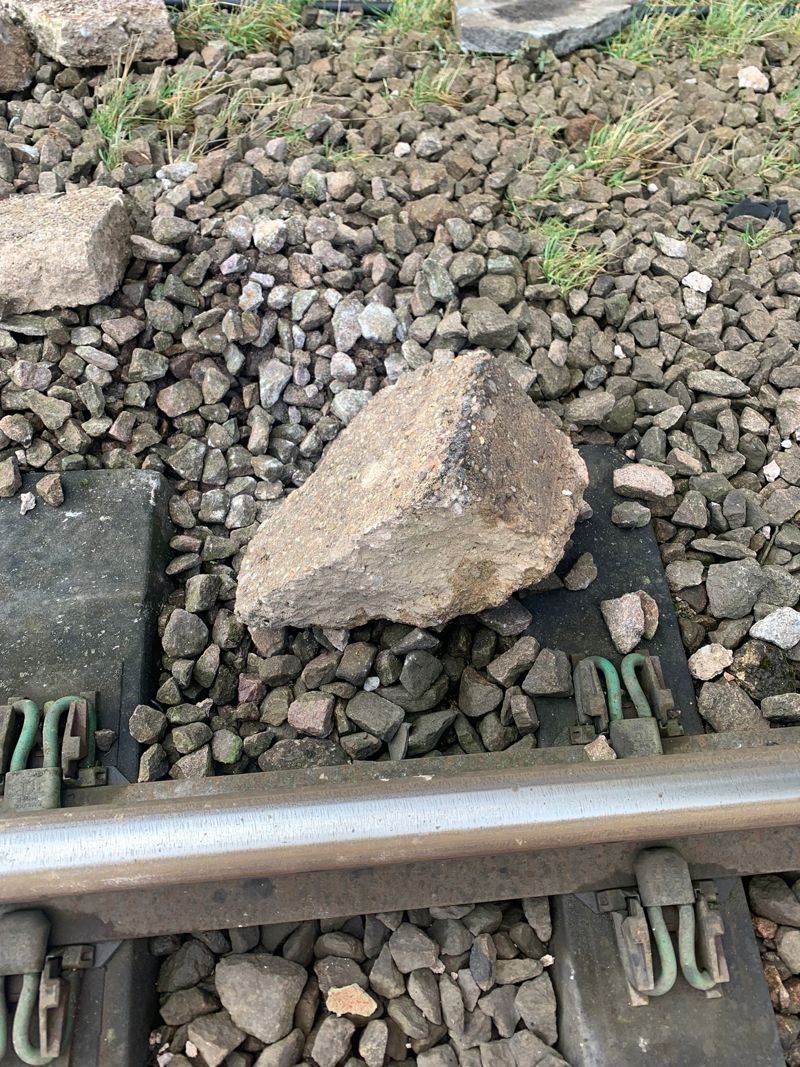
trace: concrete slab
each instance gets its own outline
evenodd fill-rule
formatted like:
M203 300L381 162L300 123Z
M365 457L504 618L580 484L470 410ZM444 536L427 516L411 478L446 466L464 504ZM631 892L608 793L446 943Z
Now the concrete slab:
M164 596L164 568L167 557L169 489L165 480L153 471L119 471L66 472L61 476L66 502L57 509L40 502L32 512L20 516L19 497L0 502L0 704L12 696L27 696L39 702L83 691L98 691L98 726L118 733L116 744L100 758L104 765L117 767L127 779L136 781L140 746L128 735L127 722L134 707L152 694L159 667L155 652L157 615ZM38 476L26 476L23 489L33 492Z
M627 23L642 0L530 0L455 0L455 26L460 43L465 50L499 54L511 53L527 45L540 45L560 56L606 39Z

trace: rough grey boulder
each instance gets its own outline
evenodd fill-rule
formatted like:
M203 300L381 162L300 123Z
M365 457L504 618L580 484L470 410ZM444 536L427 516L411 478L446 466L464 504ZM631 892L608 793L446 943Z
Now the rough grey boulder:
M0 313L22 313L97 303L113 292L119 284L130 256L130 227L120 191L95 185L54 199L38 194L14 196L0 202Z
M106 66L132 51L141 59L160 60L174 57L178 52L164 0L0 0L0 12L5 11L25 24L43 53L68 66Z
M474 352L450 362L426 365L378 394L329 447L315 473L271 514L248 546L240 571L236 611L248 626L298 626L353 627L376 617L425 627L502 604L514 590L534 585L553 571L572 532L588 480L585 464L566 438L541 413L498 361L484 352Z

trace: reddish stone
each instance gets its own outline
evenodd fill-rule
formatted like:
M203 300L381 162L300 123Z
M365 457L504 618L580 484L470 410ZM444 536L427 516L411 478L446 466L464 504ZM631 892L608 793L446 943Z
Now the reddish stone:
M238 692L238 699L239 703L252 703L259 704L266 694L266 683L256 676L241 675L239 679Z
M571 146L589 141L592 133L604 125L604 121L592 112L585 115L569 120L564 130L564 138L567 144Z

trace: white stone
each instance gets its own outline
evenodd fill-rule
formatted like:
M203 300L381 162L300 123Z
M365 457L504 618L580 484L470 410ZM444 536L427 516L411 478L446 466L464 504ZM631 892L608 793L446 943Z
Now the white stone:
M713 283L712 279L708 276L697 271L692 271L683 278L682 285L688 289L698 293L706 294L711 290Z
M653 238L657 248L665 255L670 258L676 258L680 259L686 257L688 250L687 242L670 237L657 231L653 233Z
M775 481L781 474L781 469L777 462L773 460L764 466L762 472L767 482Z
M749 89L759 93L767 93L770 87L770 82L768 76L757 67L751 65L740 68L737 75L739 88Z
M688 664L691 675L701 681L707 681L719 676L733 661L733 652L722 645L716 643L703 646L689 658Z
M767 615L752 626L749 632L751 637L764 640L784 650L792 649L800 640L800 613L791 607L781 607Z

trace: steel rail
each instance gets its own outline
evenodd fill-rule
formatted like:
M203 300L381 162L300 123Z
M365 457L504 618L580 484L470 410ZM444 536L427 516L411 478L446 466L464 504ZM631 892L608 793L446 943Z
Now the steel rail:
M330 870L357 870L393 864L635 841L647 843L679 837L792 826L800 823L800 749L795 745L629 759L618 762L488 769L452 775L431 773L397 780L331 785L322 782L299 790L275 788L269 774L252 776L252 790L238 795L192 797L161 790L159 800L135 800L137 786L126 787L124 803L0 816L0 903L43 900L71 895L209 882L218 879Z

